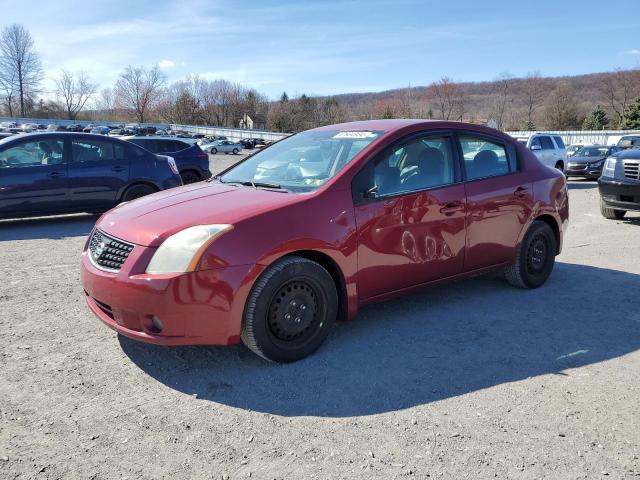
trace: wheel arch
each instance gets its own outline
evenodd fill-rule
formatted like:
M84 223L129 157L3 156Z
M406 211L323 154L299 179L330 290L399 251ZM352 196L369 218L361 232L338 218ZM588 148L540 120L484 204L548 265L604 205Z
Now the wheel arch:
M551 215L547 214L543 214L533 218L532 223L536 221L541 221L549 225L553 232L556 239L557 250L556 251L556 255L560 254L561 244L561 240L560 229L557 220Z
M119 202L123 201L124 196L128 190L136 186L141 185L148 186L154 189L156 193L162 189L157 185L151 181L145 180L134 180L129 182L124 186L120 190L117 197Z
M336 261L332 257L327 254L317 250L296 250L287 253L278 259L294 256L301 257L315 262L319 264L329 272L336 286L336 290L338 295L338 320L346 320L348 317L348 302L346 284L344 274Z

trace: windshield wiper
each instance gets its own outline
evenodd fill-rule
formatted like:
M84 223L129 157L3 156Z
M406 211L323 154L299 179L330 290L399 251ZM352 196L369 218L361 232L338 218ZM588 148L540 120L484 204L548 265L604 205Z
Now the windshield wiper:
M280 191L286 192L287 190L282 187L281 185L272 183L256 181L248 181L236 182L246 186L251 186L255 188L265 188Z

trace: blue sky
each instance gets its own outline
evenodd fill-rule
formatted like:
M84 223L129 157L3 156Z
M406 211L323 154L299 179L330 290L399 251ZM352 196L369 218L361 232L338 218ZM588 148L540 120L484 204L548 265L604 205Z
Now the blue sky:
M412 85L425 85L445 75L457 81L493 80L504 72L518 77L534 70L548 76L588 73L640 66L640 0L507 2L503 1L323 1L123 1L115 0L74 2L65 0L23 2L1 1L2 24L23 23L33 35L47 75L57 75L62 67L71 71L84 70L102 86L111 86L126 64L152 65L158 62L171 82L192 73L207 78L223 78L254 87L275 99L285 89L289 94L328 94L381 90Z

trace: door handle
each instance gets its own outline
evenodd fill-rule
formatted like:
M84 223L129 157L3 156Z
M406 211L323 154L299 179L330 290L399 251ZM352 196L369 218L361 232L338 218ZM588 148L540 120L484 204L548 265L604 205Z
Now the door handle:
M529 191L527 188L523 187L519 187L514 191L514 195L518 197L523 197L527 195L528 195Z
M125 169L121 166L115 166L111 169L114 171L117 172L121 172Z
M440 213L441 213L448 216L452 215L456 212L464 210L465 206L463 203L455 202L451 202L453 203L448 203L442 207L440 209Z
M61 172L53 172L48 175L52 178L57 178L65 176L65 174Z

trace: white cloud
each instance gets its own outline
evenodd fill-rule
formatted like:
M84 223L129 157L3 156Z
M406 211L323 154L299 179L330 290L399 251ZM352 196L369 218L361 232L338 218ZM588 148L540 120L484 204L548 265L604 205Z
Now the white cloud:
M623 52L623 54L628 55L640 55L640 49L631 49Z
M162 69L170 69L176 66L176 63L173 61L166 59L162 59L158 64L158 66Z

